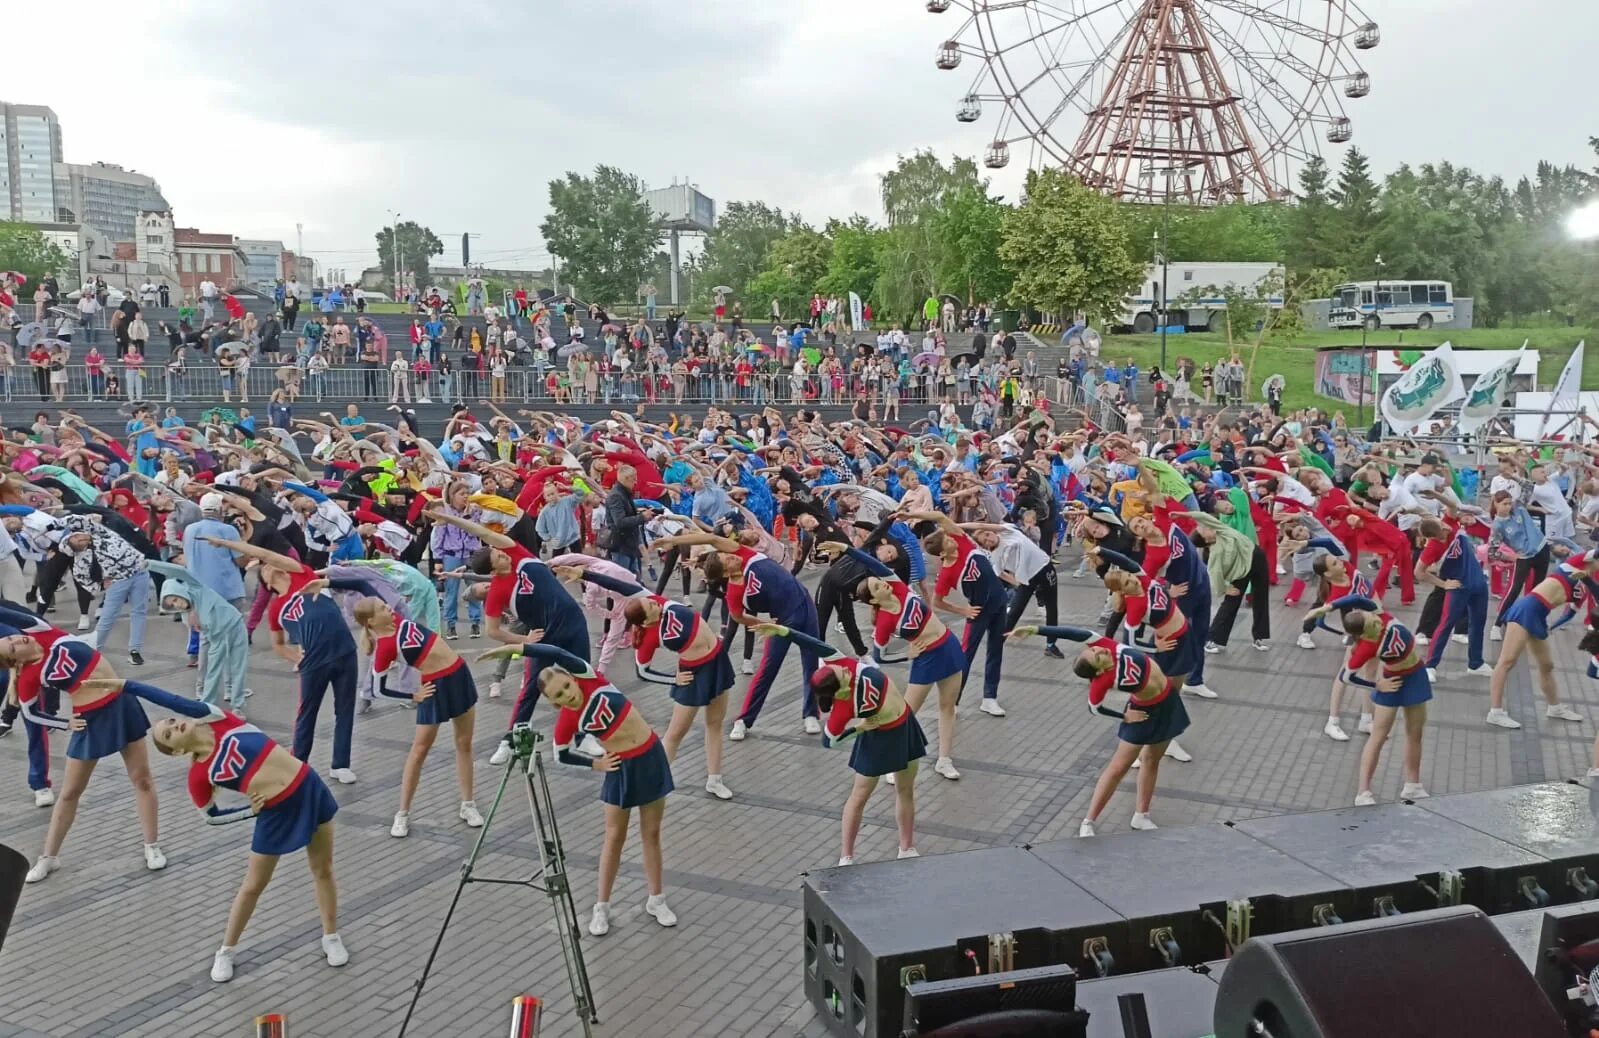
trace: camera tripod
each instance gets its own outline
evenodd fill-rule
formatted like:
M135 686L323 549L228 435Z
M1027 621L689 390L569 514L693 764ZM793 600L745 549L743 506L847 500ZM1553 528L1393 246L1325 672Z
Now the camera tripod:
M574 1010L582 1024L584 1036L592 1036L592 1025L598 1022L591 985L580 946L579 923L565 868L565 861L543 759L538 750L546 738L524 723L513 727L509 736L513 755L470 854L462 867L459 884L419 978L399 1034L404 1037L465 887L472 882L518 886L545 892L556 912L556 927L574 1000ZM484 850L498 810L516 772L524 775L530 809L538 837L540 867L525 879L486 878L475 875L476 862Z

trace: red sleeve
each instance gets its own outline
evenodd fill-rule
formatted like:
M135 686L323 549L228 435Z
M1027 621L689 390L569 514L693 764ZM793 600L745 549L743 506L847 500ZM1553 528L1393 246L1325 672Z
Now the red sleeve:
M108 448L116 457L125 462L131 462L132 458L128 451L118 441L112 440L107 440L103 441L98 441Z
M32 703L37 699L40 689L39 677L42 667L38 665L23 667L16 678L16 690L19 703Z
M852 697L847 696L839 698L835 698L830 707L826 724L826 732L833 740L842 737L846 730L847 723L853 716L853 702Z
M187 781L188 791L192 801L197 808L205 808L213 802L214 796L214 788L210 782L206 767L196 760L191 766L188 773Z
M519 543L514 543L510 546L499 550L503 551L512 561L513 571L521 561L535 558L535 556Z
M1134 597L1124 597L1125 613L1125 621L1128 626L1135 628L1142 623L1148 609L1148 593Z
M553 742L558 747L571 747L578 731L579 713L569 708L561 708L556 721L553 734Z
M279 620L281 596L274 596L268 601L267 612L267 619L270 631L280 633L283 629Z
M367 503L363 503L356 509L350 513L353 517L364 523L380 524L385 521L384 517L372 511Z
M940 597L945 597L954 589L960 568L958 564L944 566L940 568L935 586L936 594Z
M490 583L484 605L487 616L499 617L504 614L510 605L515 576L506 575L494 578Z
M382 674L389 670L396 660L397 656L397 639L395 635L390 635L378 639L374 648L372 659L372 669L375 674Z
M725 593L725 599L731 613L736 616L750 616L745 604L745 586L743 582L738 582L730 582Z
M1358 640L1351 649L1347 669L1352 672L1358 669L1375 658L1379 646L1377 642L1362 638Z
M1150 544L1146 546L1143 564L1143 571L1145 576L1154 576L1159 574L1161 570L1169 561L1171 554L1170 543L1162 545Z
M641 665L647 666L653 658L660 645L659 632L659 624L641 628L641 633L635 649L636 660Z
M1420 555L1420 563L1424 566L1428 566L1440 560L1445 552L1447 546L1446 542L1429 540Z
M746 564L753 559L760 553L754 549L740 544L733 552Z
M1103 702L1114 681L1115 669L1114 667L1097 675L1091 681L1089 687L1089 700L1091 705L1097 707Z
M339 469L342 471L347 471L354 472L359 470L360 466L355 462L339 460L332 460L327 463L330 467Z
M874 612L874 643L880 647L886 645L894 635L897 618L897 613L879 609Z

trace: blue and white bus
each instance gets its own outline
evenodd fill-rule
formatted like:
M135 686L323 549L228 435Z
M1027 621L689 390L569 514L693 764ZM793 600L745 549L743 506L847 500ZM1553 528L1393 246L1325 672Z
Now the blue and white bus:
M1451 283L1445 281L1399 280L1381 280L1351 283L1338 286L1332 293L1329 321L1331 327L1337 329L1397 327L1427 329L1437 324L1452 324L1455 318L1455 307Z

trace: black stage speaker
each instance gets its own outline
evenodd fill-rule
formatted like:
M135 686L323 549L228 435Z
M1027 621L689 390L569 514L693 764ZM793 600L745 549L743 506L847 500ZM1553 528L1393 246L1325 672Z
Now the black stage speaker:
M1077 974L1071 966L1059 965L935 981L912 982L904 992L904 1035L943 1035L953 1025L1007 1024L1003 1029L967 1031L972 1035L985 1034L1082 1036L1087 1016L1083 1013L1074 1030L1068 1023L1076 1009ZM1034 1022L1054 1023L1054 1030L1036 1031L1027 1029ZM985 1021L984 1017L1011 1017L1008 1021ZM1035 1017L1031 1021L1011 1014Z
M1215 1011L1215 1038L1371 1038L1378 1035L1463 1038L1564 1038L1566 1031L1559 1016L1493 923L1477 908L1462 906L1258 938L1245 942L1220 979Z
M10 847L0 844L0 948L2 948L24 885L25 876L30 866L28 858Z

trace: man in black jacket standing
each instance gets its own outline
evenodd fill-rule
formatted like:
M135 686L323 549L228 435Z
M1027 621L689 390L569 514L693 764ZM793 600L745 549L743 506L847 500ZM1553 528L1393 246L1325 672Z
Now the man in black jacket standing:
M641 510L635 505L634 496L637 480L636 470L629 465L620 465L617 470L616 482L607 496L605 504L610 540L608 551L610 560L637 575L641 574L642 528L655 513L649 509Z

